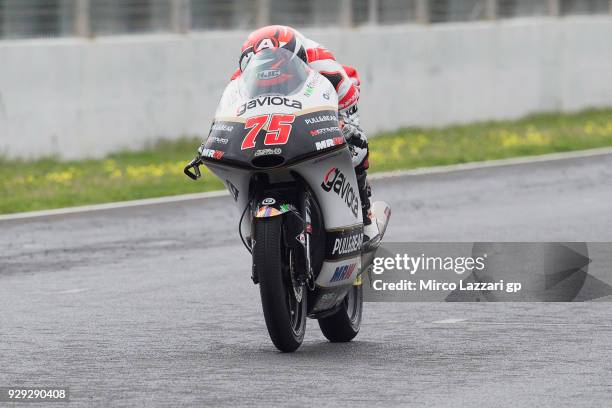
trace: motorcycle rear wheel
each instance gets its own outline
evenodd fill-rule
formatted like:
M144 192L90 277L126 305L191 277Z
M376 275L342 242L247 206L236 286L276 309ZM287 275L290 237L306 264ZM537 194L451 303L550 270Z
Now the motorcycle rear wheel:
M255 272L259 280L260 292L264 316L268 332L273 343L281 352L293 352L302 344L306 325L306 288L302 287L301 301L297 300L290 274L288 264L289 258L283 245L282 226L282 215L268 218L257 218L254 224L254 230L255 244L253 250L253 256Z
M325 337L331 342L349 342L358 334L362 318L363 302L363 288L361 284L359 285L353 285L343 301L337 312L329 316L318 319L320 328Z

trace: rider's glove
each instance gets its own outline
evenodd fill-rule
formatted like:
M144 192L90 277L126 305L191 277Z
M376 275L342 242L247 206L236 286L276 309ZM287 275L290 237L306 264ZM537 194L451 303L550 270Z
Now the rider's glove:
M362 131L356 126L352 124L348 123L344 123L342 130L343 135L347 143L354 145L358 147L365 147L366 142Z
M342 132L345 139L348 143L360 148L367 148L367 139L364 134L359 125L359 117L357 113L357 107L355 106L345 111L339 113L339 120L343 123Z

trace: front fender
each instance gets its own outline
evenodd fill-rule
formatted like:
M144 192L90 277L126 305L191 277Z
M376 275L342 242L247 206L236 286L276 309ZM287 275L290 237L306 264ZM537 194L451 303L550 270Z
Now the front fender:
M296 211L294 204L284 203L277 199L272 197L266 197L257 203L253 216L255 218L267 218L277 216L292 211Z

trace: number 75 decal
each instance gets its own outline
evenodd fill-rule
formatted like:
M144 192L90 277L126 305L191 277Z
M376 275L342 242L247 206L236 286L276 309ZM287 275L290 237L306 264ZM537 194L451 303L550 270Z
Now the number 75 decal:
M282 145L287 143L292 128L292 124L295 119L295 115L283 114L271 114L252 117L247 119L245 125L245 129L250 129L243 141L241 147L242 150L254 148L256 143L256 137L265 125L269 123L264 140L264 145Z

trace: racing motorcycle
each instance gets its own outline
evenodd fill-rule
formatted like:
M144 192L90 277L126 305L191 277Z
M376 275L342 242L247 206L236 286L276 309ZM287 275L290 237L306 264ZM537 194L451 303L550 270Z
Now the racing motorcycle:
M388 224L391 208L383 202L372 203L373 222L378 222L380 234L363 245L363 230L362 211L355 172L351 161L352 153L341 132L337 109L337 94L329 81L287 50L279 48L263 50L255 55L239 79L230 82L222 96L209 133L194 159L184 169L185 174L195 180L201 177L200 164L206 165L224 183L237 205L240 215L238 230L243 243L252 255L252 281L259 286L265 321L271 340L278 349L284 352L294 352L303 342L307 317L317 319L324 336L332 342L348 342L356 336L361 324L363 303L362 274L370 268L374 255Z

